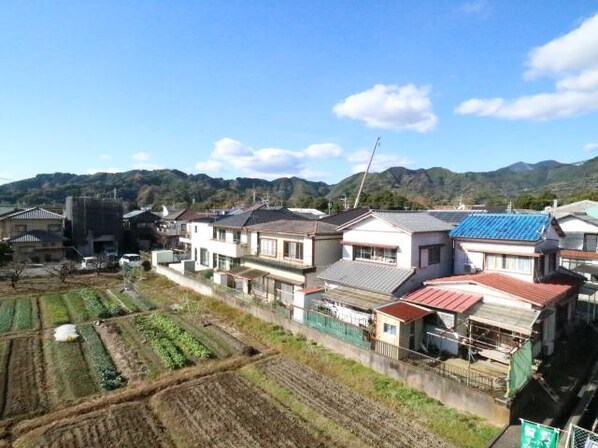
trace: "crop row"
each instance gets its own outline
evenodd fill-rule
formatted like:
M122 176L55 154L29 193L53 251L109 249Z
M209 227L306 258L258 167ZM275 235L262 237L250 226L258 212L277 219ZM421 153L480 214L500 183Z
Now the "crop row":
M0 332L6 332L10 331L12 327L12 323L15 311L15 299L5 299L0 306Z
M158 313L154 313L146 319L155 328L167 336L189 357L206 358L210 357L211 353L196 337L187 331L169 317L163 314Z
M173 370L183 367L188 362L181 350L165 335L153 325L149 322L148 318L141 316L136 316L133 322L138 330L142 333L144 337L148 339L158 357L159 357L161 361L168 369Z
M117 370L110 356L97 333L91 325L87 324L77 328L84 341L84 346L86 349L87 359L91 373L95 376L96 382L102 390L112 390L125 385L126 380Z

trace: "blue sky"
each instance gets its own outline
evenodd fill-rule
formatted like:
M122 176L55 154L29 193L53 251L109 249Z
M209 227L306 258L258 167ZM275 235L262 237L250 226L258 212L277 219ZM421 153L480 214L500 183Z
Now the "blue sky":
M457 172L494 170L518 161L535 162L548 159L575 162L598 156L598 1L372 1L236 1L106 1L4 2L0 11L0 183L52 172L86 173L138 169L172 168L223 178L296 176L333 183L363 169L375 138L382 137L374 162L374 171L400 165L412 169L442 166Z

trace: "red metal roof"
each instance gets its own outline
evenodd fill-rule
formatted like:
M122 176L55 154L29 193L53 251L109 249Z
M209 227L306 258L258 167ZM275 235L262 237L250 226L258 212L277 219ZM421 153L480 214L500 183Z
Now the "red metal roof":
M592 259L598 259L598 252L588 252L572 250L561 250L560 252L560 256L563 257L569 258Z
M539 306L545 306L572 291L583 282L578 279L564 274L556 274L546 279L541 283L533 283L518 279L505 274L490 272L481 272L483 273L462 275L435 279L427 281L423 284L430 285L455 284L461 283L481 285L507 294L526 302Z
M465 311L474 305L482 299L482 295L462 292L454 290L426 286L403 297L403 300L410 302L443 310L461 313Z
M378 307L376 311L396 318L405 323L413 321L432 313L431 311L400 301Z

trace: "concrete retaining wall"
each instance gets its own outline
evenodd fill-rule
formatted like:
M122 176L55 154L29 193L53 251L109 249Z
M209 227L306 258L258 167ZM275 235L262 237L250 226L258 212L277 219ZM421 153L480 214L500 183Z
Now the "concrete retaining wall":
M303 334L309 339L345 357L361 363L377 372L387 375L415 389L419 390L449 406L484 418L497 425L504 425L509 423L511 419L511 411L506 404L488 395L404 363L391 360L373 351L358 347L295 321L274 313L268 310L228 295L217 292L211 286L200 283L162 266L156 266L156 272L183 286L204 295L217 298L260 319L282 327L296 334Z

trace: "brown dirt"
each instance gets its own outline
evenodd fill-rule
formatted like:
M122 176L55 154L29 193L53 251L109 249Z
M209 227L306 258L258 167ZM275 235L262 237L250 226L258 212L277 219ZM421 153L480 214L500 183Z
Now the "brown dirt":
M322 376L314 370L304 365L283 357L278 357L258 363L257 366L268 378L272 379L288 390L301 401L319 413L345 427L365 442L374 446L387 448L402 447L449 447L446 443L421 427L416 423L395 413L370 399L360 395L330 378Z
M163 423L172 433L178 446L185 447L189 446L234 447L312 447L325 446L324 440L305 422L288 412L268 396L251 385L248 381L231 371L198 381L191 382L159 393L150 402Z
M13 339L10 359L8 363L6 396L3 417L6 418L33 413L37 411L41 408L43 403L40 388L43 387L41 383L43 376L39 370L41 353L41 345L38 336L32 336Z
M130 384L138 382L143 380L147 374L147 368L136 351L124 343L120 334L119 328L115 325L111 323L105 323L95 327L105 346L108 350L117 368L127 379Z
M61 283L59 279L55 276L33 277L23 277L19 282L16 289L11 288L10 283L4 281L0 282L0 297L26 293L37 294L44 294L50 291L56 291L86 287L99 288L97 289L115 288L122 285L122 275L119 273L103 273L99 275L92 273L72 275L68 277L65 283Z
M29 433L16 440L13 446L17 448L41 447L48 448L83 448L94 447L98 448L139 447L172 447L173 445L170 439L164 432L145 405L139 402L133 402L111 407L82 416L57 422Z

